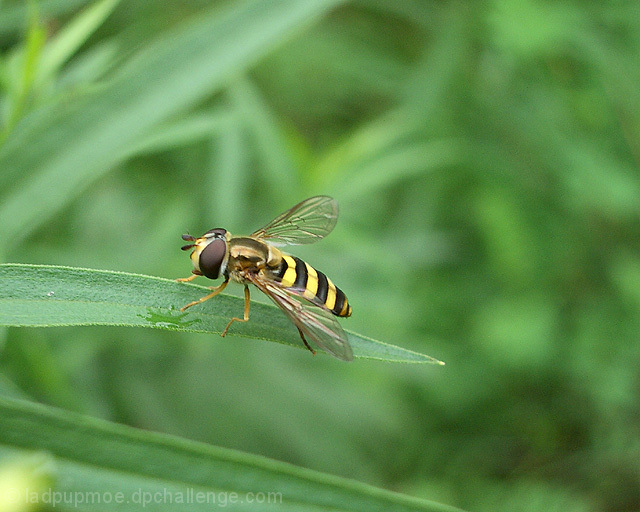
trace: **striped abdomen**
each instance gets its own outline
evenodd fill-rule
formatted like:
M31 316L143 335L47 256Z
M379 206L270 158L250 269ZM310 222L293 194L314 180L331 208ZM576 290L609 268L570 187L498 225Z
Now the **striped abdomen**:
M313 303L326 308L339 317L347 317L351 315L352 310L344 293L338 288L333 283L325 274L315 269L310 265L295 256L283 255L282 261L277 269L273 271L275 279L280 282L283 287L304 291L303 296Z

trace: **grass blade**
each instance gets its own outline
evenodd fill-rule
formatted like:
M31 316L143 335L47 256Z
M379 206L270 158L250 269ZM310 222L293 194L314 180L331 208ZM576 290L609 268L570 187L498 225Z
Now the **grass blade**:
M32 114L16 127L0 149L0 188L10 192L0 195L0 240L21 241L101 175L130 155L130 150L158 124L187 109L224 87L231 77L247 69L293 34L338 4L340 0L278 0L271 2L251 0L237 4L222 13L219 8L206 12L150 44L118 71L110 82L82 96L74 95L72 101L66 97Z
M243 309L243 299L222 294L202 305L180 313L181 306L208 293L209 288L167 279L128 273L57 266L18 264L0 264L0 326L48 327L68 325L110 325L153 328L219 334L231 318L240 314ZM281 311L274 306L253 302L250 322L234 324L228 335L272 341L303 348L298 332ZM434 358L347 331L355 357L399 362L444 364Z
M70 23L57 33L44 49L38 71L37 82L43 83L51 79L60 69L78 50L111 13L120 0L100 0L84 10Z
M54 463L48 465L54 485L53 491L77 496L77 502L58 502L56 510L139 510L143 499L149 500L143 505L148 510L178 510L211 510L216 507L230 506L230 510L325 510L342 511L453 512L458 509L375 488L365 484L297 467L265 458L171 436L135 429L25 401L0 397L0 450L25 455L35 450L47 453ZM116 493L122 493L122 502L116 504ZM207 499L199 502L195 497L196 493ZM258 499L258 495L266 498L262 504Z

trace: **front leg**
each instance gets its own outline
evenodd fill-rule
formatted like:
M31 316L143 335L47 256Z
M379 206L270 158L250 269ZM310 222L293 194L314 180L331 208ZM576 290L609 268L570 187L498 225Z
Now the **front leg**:
M212 292L209 294L180 308L180 311L183 312L188 308L194 305L202 303L210 299L218 294L223 291L229 282L229 277L227 277L224 282L220 285L216 287L211 287ZM190 280L189 278L185 278L185 280Z
M195 269L193 270L192 271L192 275L186 278L177 278L176 281L179 282L189 282L193 280L197 277L202 275L202 274L199 270Z
M177 278L176 281L179 282L189 282L195 279L195 278L199 276L196 274L192 274L192 275L186 278Z

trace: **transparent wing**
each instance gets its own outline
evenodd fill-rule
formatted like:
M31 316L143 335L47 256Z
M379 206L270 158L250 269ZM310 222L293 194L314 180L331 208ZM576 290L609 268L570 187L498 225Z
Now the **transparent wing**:
M257 276L250 276L249 279L278 306L282 309L306 338L328 353L339 359L347 361L353 360L352 350L348 342L346 334L334 316L327 310L309 302L303 297L301 291L281 287L278 283L262 279Z
M296 245L313 243L323 238L331 232L336 225L338 214L338 204L333 198L326 196L315 196L301 202L291 208L251 235L253 237L265 240L274 245Z

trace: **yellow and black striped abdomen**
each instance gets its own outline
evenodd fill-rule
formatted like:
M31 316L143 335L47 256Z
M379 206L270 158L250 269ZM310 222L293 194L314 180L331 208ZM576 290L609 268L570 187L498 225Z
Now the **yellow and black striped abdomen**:
M273 271L274 277L284 287L303 291L303 297L316 304L326 308L339 317L350 317L352 310L344 293L338 288L333 283L325 274L315 269L310 265L295 256L284 255L279 267Z

